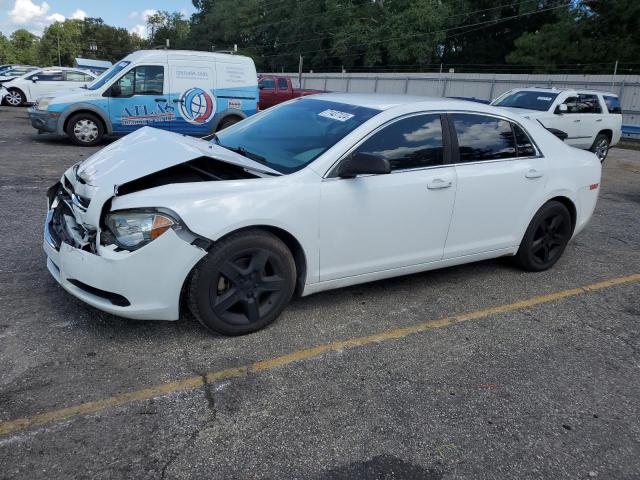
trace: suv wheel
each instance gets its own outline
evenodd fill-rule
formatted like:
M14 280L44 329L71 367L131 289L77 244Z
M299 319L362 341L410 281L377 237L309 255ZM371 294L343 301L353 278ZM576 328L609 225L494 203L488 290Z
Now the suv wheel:
M71 117L67 123L66 132L71 141L77 145L84 146L94 146L102 141L104 134L104 128L100 119L95 115L88 113L80 113Z
M12 89L5 95L4 100L8 105L16 107L23 105L26 101L24 94L20 90L16 89Z
M590 151L596 154L601 163L605 160L608 154L610 143L609 137L605 134L600 133L596 137L593 144L590 149Z
M216 243L205 258L195 267L190 277L187 292L189 306L191 311L201 324L213 331L227 335L241 335L261 329L275 320L288 304L294 292L296 277L296 266L290 251L281 240L269 232L258 230L252 230L233 234Z
M549 269L558 261L570 239L573 231L571 217L569 211L561 202L551 201L541 207L532 220L525 234L515 258L517 263L524 269L530 271L541 271Z

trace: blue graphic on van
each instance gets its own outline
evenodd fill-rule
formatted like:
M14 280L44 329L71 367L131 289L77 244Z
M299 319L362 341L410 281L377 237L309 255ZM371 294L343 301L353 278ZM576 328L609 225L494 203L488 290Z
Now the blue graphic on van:
M124 108L121 114L121 125L145 125L150 123L163 122L168 122L175 119L174 107L170 106L163 107L159 102L153 111L149 112L147 105L136 105Z
M184 92L179 99L179 109L183 119L190 124L199 125L207 123L212 119L216 112L215 103L209 93L200 88L194 87Z

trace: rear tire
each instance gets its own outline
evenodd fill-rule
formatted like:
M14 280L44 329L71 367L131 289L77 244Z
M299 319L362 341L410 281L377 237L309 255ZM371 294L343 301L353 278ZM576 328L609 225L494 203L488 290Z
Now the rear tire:
M596 136L596 137L592 146L591 145L590 151L596 154L596 155L602 164L607 157L610 146L610 140L608 135L601 133Z
M241 118L234 116L233 116L225 118L218 126L217 125L216 132L223 130L228 127L242 120Z
M3 100L7 105L15 107L21 106L25 104L26 98L23 92L18 89L9 89Z
M231 235L216 243L205 258L195 267L190 276L187 291L188 304L191 311L201 324L212 331L226 335L242 335L259 330L274 321L288 304L294 292L296 277L296 266L290 251L280 239L271 233L260 230L249 230Z
M74 144L81 146L94 146L98 144L103 140L104 134L104 127L102 122L96 115L89 113L79 113L71 117L68 122L66 128L67 135Z
M567 208L561 203L557 201L550 201L541 207L535 215L527 229L515 258L520 267L528 271L542 271L551 268L559 259L563 253L572 235L573 231L571 216Z

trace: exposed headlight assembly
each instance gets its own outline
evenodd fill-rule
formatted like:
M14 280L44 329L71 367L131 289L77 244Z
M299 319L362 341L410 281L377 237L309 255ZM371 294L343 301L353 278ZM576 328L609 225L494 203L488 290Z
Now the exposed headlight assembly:
M102 234L102 243L114 243L120 247L129 250L136 250L154 240L170 229L175 229L180 228L179 222L167 214L158 211L124 210L110 213L106 215L104 223L108 231Z

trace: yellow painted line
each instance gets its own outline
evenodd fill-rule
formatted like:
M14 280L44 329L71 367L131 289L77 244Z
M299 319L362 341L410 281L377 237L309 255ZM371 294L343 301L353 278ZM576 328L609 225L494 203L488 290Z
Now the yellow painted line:
M112 407L119 406L135 401L147 400L159 396L201 387L207 383L212 383L227 379L240 377L248 373L265 371L280 367L294 362L312 358L327 352L344 350L384 341L398 339L431 329L444 327L456 323L484 318L515 311L567 298L624 284L640 281L640 274L633 274L580 287L534 297L512 303L438 319L425 321L406 327L389 330L374 334L325 344L297 351L281 356L259 361L238 367L209 372L203 376L191 377L139 390L69 407L37 414L22 418L0 422L0 434L7 434L31 427L64 420L82 414L90 414Z

